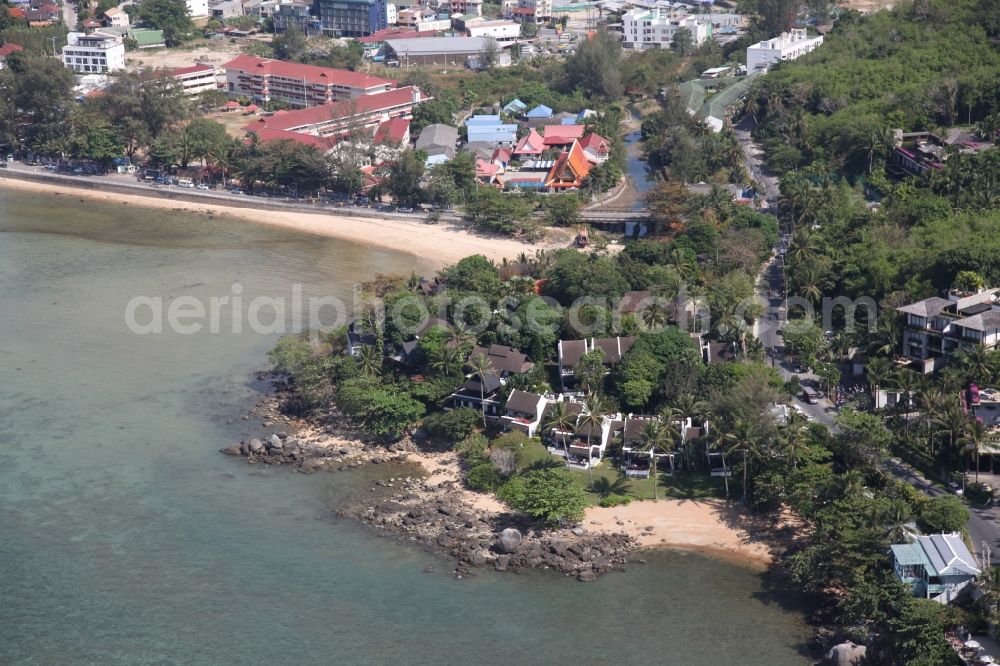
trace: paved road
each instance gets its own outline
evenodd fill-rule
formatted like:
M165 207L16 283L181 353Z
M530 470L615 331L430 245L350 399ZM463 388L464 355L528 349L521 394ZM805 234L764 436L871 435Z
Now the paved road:
M795 374L783 353L783 342L778 332L785 318L784 303L783 261L780 242L772 260L765 265L758 276L756 288L757 298L765 307L764 318L755 325L754 333L762 342L772 361L786 380ZM984 543L989 545L991 553L991 565L1000 565L1000 507L984 509L970 507L970 518L966 525L975 553L981 557ZM777 179L764 175L761 166L759 149L754 145L746 127L737 129L737 135L743 147L748 170L753 178L766 190L769 203L776 207L779 191ZM923 477L919 472L901 460L891 458L883 463L883 468L896 479L909 484L921 492L932 497L947 494L947 490ZM809 404L796 397L794 401L812 419L833 429L836 410L828 400L823 399L817 404ZM813 384L817 378L807 372L797 375L804 384Z
M76 29L78 18L75 6L68 0L63 0L62 4L63 20L65 25L68 30L72 31Z

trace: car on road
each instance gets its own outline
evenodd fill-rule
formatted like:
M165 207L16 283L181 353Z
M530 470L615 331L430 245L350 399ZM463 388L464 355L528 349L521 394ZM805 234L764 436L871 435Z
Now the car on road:
M397 209L397 212L404 213L410 213L414 212L412 208L408 207L401 207Z
M209 190L211 189L208 185L204 184L198 184L195 189L204 190Z
M805 368L799 363L795 363L793 367L793 372L797 374L802 374L805 370Z
M817 392L809 388L804 388L802 396L804 401L810 404L818 404L820 399L820 394Z

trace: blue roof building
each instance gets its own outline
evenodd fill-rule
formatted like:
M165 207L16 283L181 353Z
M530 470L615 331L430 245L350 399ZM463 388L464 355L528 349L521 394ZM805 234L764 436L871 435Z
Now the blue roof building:
M479 115L469 118L466 122L468 136L466 141L470 144L480 142L492 144L512 145L516 142L517 124L503 124L498 116L492 115Z
M540 104L526 113L528 119L543 119L552 117L553 113L553 110L545 105Z
M509 115L522 115L527 109L527 105L519 99L514 99L503 107L503 112Z
M960 535L956 533L918 536L915 543L891 545L895 571L899 579L913 590L914 595L944 603L949 603L956 598L961 590L982 573L974 557L967 548Z

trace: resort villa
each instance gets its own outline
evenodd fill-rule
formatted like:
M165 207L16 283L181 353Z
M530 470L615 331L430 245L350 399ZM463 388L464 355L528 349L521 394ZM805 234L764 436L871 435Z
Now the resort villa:
M894 569L899 580L911 588L915 596L933 600L943 604L950 603L982 572L973 556L963 541L960 534L956 533L918 536L913 543L891 545Z
M968 351L979 345L995 350L1000 339L1000 301L997 297L997 289L981 289L977 291L965 291L949 290L944 298L933 297L897 308L898 312L906 315L902 343L902 353L910 362L912 367L922 373L930 373L944 366L955 354Z

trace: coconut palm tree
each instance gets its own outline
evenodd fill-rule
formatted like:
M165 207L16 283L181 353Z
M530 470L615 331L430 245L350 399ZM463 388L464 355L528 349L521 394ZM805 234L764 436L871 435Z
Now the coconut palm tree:
M666 308L658 302L654 301L646 308L642 311L642 319L647 328L656 330L661 328L669 322L669 314Z
M912 396L916 389L919 381L917 374L912 370L905 368L897 370L890 378L889 381L899 392L900 398L897 403L904 418L904 427L907 431L909 426L909 421L908 417L911 410Z
M486 377L496 373L489 358L484 354L475 354L468 359L467 364L474 374L479 377L481 398L481 408L482 420L484 429L487 427L485 405L485 391Z
M989 380L993 374L994 369L993 352L989 351L984 345L976 345L970 349L960 354L958 360L958 367L962 369L967 375L969 380L975 382L982 383Z
M975 471L975 480L978 485L980 454L982 449L989 445L994 439L982 421L972 420L963 436L959 439L959 443L963 446L963 451L967 454L971 454L975 461L976 466ZM963 490L965 476L963 472ZM967 470L968 464L965 465Z
M709 448L721 451L722 466L724 483L726 497L728 500L729 494L729 484L728 480L729 476L729 471L726 464L726 451L727 443L720 433L716 433L716 437L709 443Z
M784 426L779 431L780 438L779 442L787 460L795 470L804 452L808 447L808 421L805 416L793 410Z
M934 418L935 434L948 434L949 441L947 467L949 474L952 470L952 452L958 442L968 431L970 426L973 422L962 409L958 402L947 402L945 408Z
M469 331L467 326L462 321L456 325L447 329L445 336L446 343L451 347L460 348L475 341L475 336Z
M560 438L567 462L569 458L568 448L566 440L566 433L573 431L576 427L577 415L569 410L565 401L554 402L546 417L543 427L546 431L552 432L557 431L561 433Z
M761 434L759 426L756 420L742 417L737 417L729 429L721 436L728 446L727 453L740 452L742 456L743 468L743 500L746 501L748 480L748 460L750 453L756 454L761 440Z
M703 423L709 412L709 405L688 392L677 396L669 407L660 414L666 424L670 424L678 421L683 422L690 418L692 425ZM679 438L682 443L682 454L685 460L685 468L691 470L691 449L683 431L678 429Z
M579 419L576 425L577 431L586 430L587 438L588 470L591 488L593 487L592 454L591 442L594 431L601 432L606 410L606 406L603 400L597 394L590 394L584 401Z
M433 372L446 376L451 374L455 370L461 367L462 363L459 349L445 345L434 350L430 360L430 367Z
M383 358L381 352L375 347L371 345L363 345L358 349L357 362L361 374L372 377L381 374Z
M877 394L880 387L890 378L892 371L892 363L889 359L883 358L877 358L868 362L865 367L865 372L869 386L873 399L877 401Z
M658 484L657 461L657 453L669 453L673 444L667 430L662 422L652 419L644 428L641 437L639 451L648 454L650 458L650 469L652 474L654 499L658 499L657 488Z

